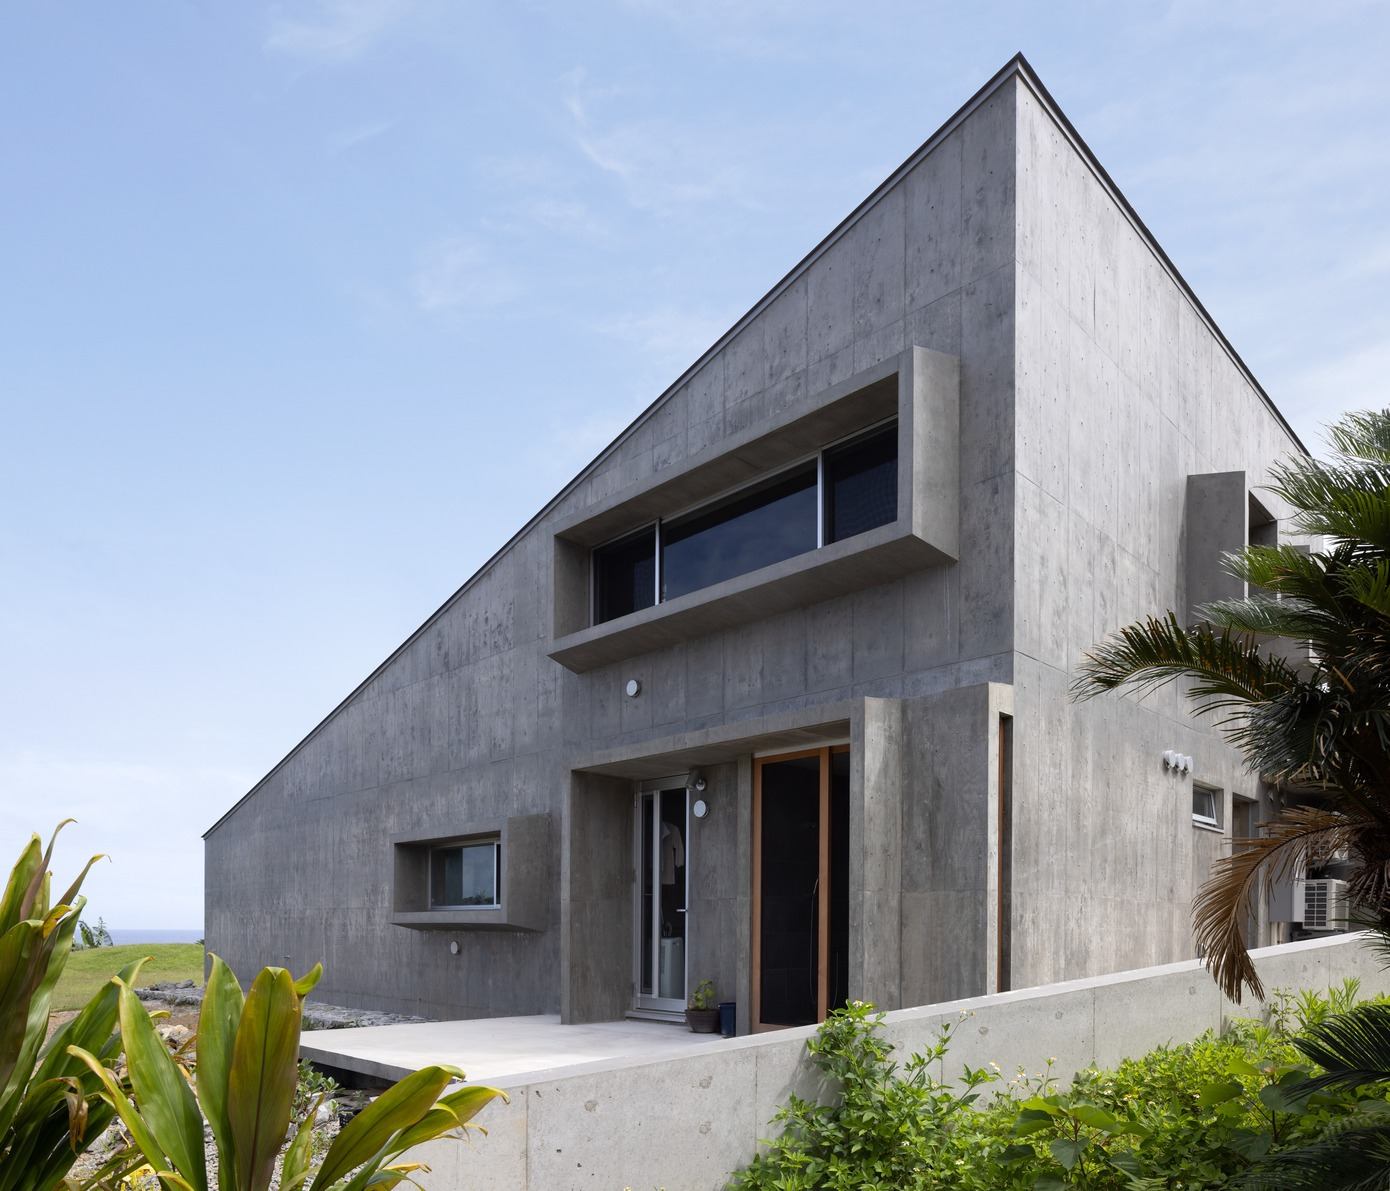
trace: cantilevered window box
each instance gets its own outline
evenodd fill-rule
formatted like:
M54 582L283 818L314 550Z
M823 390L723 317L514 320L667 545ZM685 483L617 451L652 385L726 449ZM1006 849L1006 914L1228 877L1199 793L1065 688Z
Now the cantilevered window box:
M555 530L553 558L554 624L548 655L576 673L956 560L959 531L958 473L959 371L957 358L915 347L724 440L673 469L586 510Z
M422 930L543 931L548 925L545 892L551 865L549 814L537 814L462 825L456 830L424 837L415 832L393 836L394 871L392 924Z

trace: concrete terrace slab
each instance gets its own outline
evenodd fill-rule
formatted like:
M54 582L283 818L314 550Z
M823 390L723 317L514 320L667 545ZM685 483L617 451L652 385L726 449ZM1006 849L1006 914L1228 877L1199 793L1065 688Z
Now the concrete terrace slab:
M388 1025L309 1032L301 1036L300 1056L320 1064L392 1081L430 1064L452 1064L465 1070L469 1082L506 1085L522 1075L531 1083L540 1075L606 1061L680 1056L726 1044L718 1035L694 1034L684 1025L645 1021L615 1021L602 1023L561 1025L558 1014Z

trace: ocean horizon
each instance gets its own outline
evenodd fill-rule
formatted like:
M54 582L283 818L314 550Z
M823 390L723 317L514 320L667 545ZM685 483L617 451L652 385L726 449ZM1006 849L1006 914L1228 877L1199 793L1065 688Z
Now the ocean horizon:
M202 928L173 929L169 928L113 928L108 928L114 945L165 943L195 943L204 937Z

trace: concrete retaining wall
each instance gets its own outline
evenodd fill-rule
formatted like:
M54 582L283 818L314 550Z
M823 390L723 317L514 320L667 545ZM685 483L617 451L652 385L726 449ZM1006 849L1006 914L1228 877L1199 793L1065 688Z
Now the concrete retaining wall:
M515 1187L532 1191L589 1188L681 1191L720 1188L730 1172L749 1161L774 1112L792 1090L808 1096L817 1090L816 1072L804 1058L804 1043L815 1031L809 1027L716 1042L688 1056L671 1059L611 1061L500 1082L511 1096L511 1104L490 1106L480 1119L490 1134L472 1143L440 1142L416 1153L433 1168L419 1180L430 1191ZM1235 1005L1223 998L1200 963L1193 961L888 1013L887 1034L905 1052L930 1046L942 1024L956 1023L954 1042L943 1075L954 1079L963 1064L1038 1071L1051 1057L1062 1078L1092 1063L1110 1065L1164 1043L1189 1040L1235 1016L1255 1016L1259 1005ZM1270 989L1322 989L1352 976L1361 980L1363 993L1390 992L1390 979L1357 936L1338 936L1255 951L1261 977Z

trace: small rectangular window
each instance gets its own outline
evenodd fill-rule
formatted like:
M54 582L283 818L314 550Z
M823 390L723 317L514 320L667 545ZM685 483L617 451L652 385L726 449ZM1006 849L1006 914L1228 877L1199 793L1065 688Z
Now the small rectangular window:
M1220 816L1221 802L1220 791L1194 783L1192 790L1192 816L1194 823L1214 827L1220 826Z
M430 860L431 908L495 908L499 906L501 852L499 840L492 839L440 847L432 850Z
M690 514L661 525L661 599L668 600L817 548L817 470L814 460Z
M898 456L897 422L824 452L825 522L825 543L839 541L892 522L897 518Z
M594 550L593 555L594 597L594 623L602 623L654 605L656 598L656 560L655 527L651 526Z

